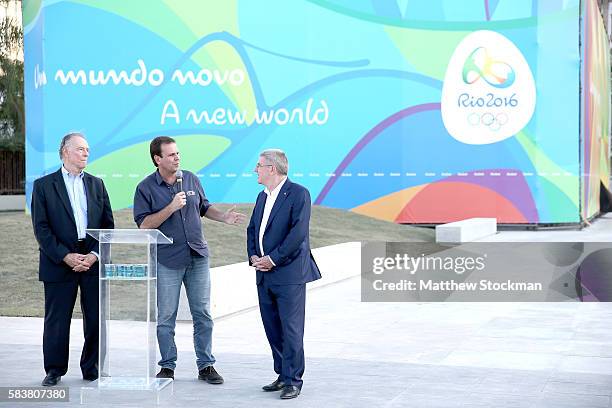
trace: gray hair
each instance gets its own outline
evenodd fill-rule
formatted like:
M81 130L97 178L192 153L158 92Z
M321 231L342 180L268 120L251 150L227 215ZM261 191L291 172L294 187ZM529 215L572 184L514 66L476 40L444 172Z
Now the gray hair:
M60 159L63 159L63 151L70 142L73 137L80 137L84 139L86 139L84 135L80 132L70 132L64 136L61 140L60 146L59 149L59 153Z
M262 157L270 164L274 166L279 174L284 175L288 175L288 162L287 158L285 154L282 150L278 149L268 149L261 152L260 155Z

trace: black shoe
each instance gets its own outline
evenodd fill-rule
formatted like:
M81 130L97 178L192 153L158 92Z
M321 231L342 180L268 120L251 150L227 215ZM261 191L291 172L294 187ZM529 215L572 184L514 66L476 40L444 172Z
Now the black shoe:
M272 383L267 385L262 386L263 391L269 392L278 391L282 390L285 385L279 378Z
M289 385L285 385L282 389L280 394L280 398L283 399L289 399L296 398L300 394L300 390L297 386Z
M222 384L224 381L223 377L217 373L213 366L207 366L199 371L198 379L205 381L211 384Z
M162 368L158 374L157 373L156 378L168 378L174 380L174 372L172 369L166 368Z
M83 375L83 379L87 381L94 381L98 379L98 374L89 374L87 375Z
M52 373L46 375L41 384L43 386L50 387L48 386L53 386L57 385L61 378L61 376L54 374L50 374Z

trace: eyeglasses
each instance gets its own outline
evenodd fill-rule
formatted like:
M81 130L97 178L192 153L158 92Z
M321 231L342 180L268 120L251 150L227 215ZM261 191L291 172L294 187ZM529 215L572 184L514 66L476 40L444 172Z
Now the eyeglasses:
M257 163L256 166L256 168L267 167L273 167L273 165L269 164L263 164Z

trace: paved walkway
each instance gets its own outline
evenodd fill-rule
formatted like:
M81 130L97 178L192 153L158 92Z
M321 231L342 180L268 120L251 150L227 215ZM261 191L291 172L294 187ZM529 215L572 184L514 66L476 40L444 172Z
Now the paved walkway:
M190 407L274 407L278 406L309 407L530 407L581 408L612 407L612 303L361 303L360 298L360 278L355 277L308 291L305 345L307 361L303 393L297 400L280 401L277 393L263 393L259 387L273 380L272 360L257 309L217 319L214 335L214 352L218 361L216 366L226 379L225 385L213 386L197 380L191 322L178 323L176 334L179 358L173 395L164 401L163 406ZM38 386L43 377L41 342L43 319L0 317L0 386ZM504 232L493 238L504 241L607 240L612 230L612 217L607 216L585 231ZM1 407L64 407L79 406L80 388L87 384L81 380L78 362L82 340L81 322L75 319L73 326L70 369L60 384L70 387L71 398L69 403L0 403ZM112 365L119 372L130 372L138 364L134 357L143 340L134 334L142 323L119 322L118 327L124 335L120 340L123 353ZM148 407L151 402L132 396L121 402L87 404L91 406Z
M591 226L581 229L572 228L560 229L542 229L537 231L513 230L508 230L502 231L495 235L483 238L481 242L612 242L612 213L607 213L591 221Z
M309 292L305 343L307 363L303 393L296 401L280 401L277 393L263 393L260 386L274 379L271 358L257 310L251 311L216 321L213 349L218 361L216 366L226 379L225 385L215 386L197 381L190 323L179 323L176 334L179 356L173 395L163 406L242 407L271 407L283 405L298 407L569 407L611 407L612 382L612 304L600 303L360 303L360 278L353 278ZM37 386L43 377L41 345L43 319L2 317L0 321L0 359L4 368L0 377L0 386ZM70 403L10 405L15 406L78 406L80 387L86 384L80 378L78 363L81 339L80 321L74 321L70 369L61 384L69 386L72 394ZM115 363L129 372L134 363L129 356L139 338L125 338L125 360ZM146 406L140 402L112 406Z

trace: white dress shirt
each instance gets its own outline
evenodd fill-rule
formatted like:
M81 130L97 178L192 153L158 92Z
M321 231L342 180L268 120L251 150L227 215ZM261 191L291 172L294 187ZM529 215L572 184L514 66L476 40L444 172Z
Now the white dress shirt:
M84 175L83 171L78 175L74 175L69 172L62 166L61 170L62 170L63 177L72 209L77 229L78 239L86 239L87 219L87 202L83 179Z
M263 240L264 234L270 215L272 209L280 191L287 179L286 176L273 191L269 191L267 187L264 191L267 196L263 212L263 215L259 231L259 243L262 254L262 256L265 256L265 250L263 244ZM270 260L274 266L274 263L270 257Z

